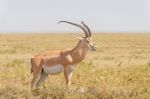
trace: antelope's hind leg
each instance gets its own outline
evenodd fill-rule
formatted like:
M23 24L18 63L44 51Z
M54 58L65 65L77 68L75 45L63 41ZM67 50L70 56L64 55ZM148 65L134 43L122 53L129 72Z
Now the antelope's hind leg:
M47 78L48 74L47 74L42 70L40 75L40 79L38 81L36 85L36 87L40 86L45 79Z
M47 77L48 75L42 70L41 69L41 73L37 76L34 77L32 81L31 88L38 88L41 84Z
M40 75L36 75L38 76L34 76L31 83L31 88L33 89L37 87L37 84L40 78Z
M36 63L34 58L31 58L31 73L33 73L33 78L31 84L31 88L33 89L37 87L35 87L40 78L41 70L43 69L38 65L40 65L40 61L38 64Z

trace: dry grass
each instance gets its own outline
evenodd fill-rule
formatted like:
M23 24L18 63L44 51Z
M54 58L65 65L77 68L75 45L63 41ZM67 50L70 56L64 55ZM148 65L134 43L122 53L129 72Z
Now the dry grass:
M48 86L44 87L41 86L40 90L31 91L30 87L30 83L32 76L30 73L30 60L31 56L38 52L47 50L62 49L68 47L74 47L77 41L73 36L74 34L28 34L1 34L0 37L0 95L0 99L63 99L79 99L77 98L86 99L131 99L146 99L150 98L150 38L150 34L95 34L94 39L99 46L99 50L96 52L89 52L85 60L80 63L72 78L72 84L70 89L66 89L63 74L53 76L49 76L45 83Z

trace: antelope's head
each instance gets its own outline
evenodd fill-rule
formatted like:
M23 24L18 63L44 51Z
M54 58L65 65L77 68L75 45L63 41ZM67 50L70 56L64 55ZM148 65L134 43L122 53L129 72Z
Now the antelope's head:
M84 37L78 37L79 40L80 38L80 45L85 47L92 51L96 51L97 47L96 43L92 40L92 34L90 28L82 21L81 20L81 24L82 25L78 24L72 22L64 21L59 21L58 23L64 22L78 27L82 29L84 31L85 35Z

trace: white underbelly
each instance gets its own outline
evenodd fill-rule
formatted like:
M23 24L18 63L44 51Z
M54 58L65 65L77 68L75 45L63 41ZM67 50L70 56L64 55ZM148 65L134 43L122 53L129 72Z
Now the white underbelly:
M63 66L60 64L56 64L58 65L50 66L43 66L43 69L45 73L52 75L60 73L64 71Z

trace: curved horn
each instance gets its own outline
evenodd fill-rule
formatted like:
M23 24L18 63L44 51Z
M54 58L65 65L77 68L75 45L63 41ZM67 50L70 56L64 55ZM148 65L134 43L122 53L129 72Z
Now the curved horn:
M84 32L86 37L88 37L88 33L86 29L80 25L78 24L66 21L60 21L57 23L65 22L63 23L67 23L73 25L74 25L81 28Z
M90 37L91 36L92 36L90 28L82 21L81 20L81 24L83 24L84 28L85 26L88 31Z

